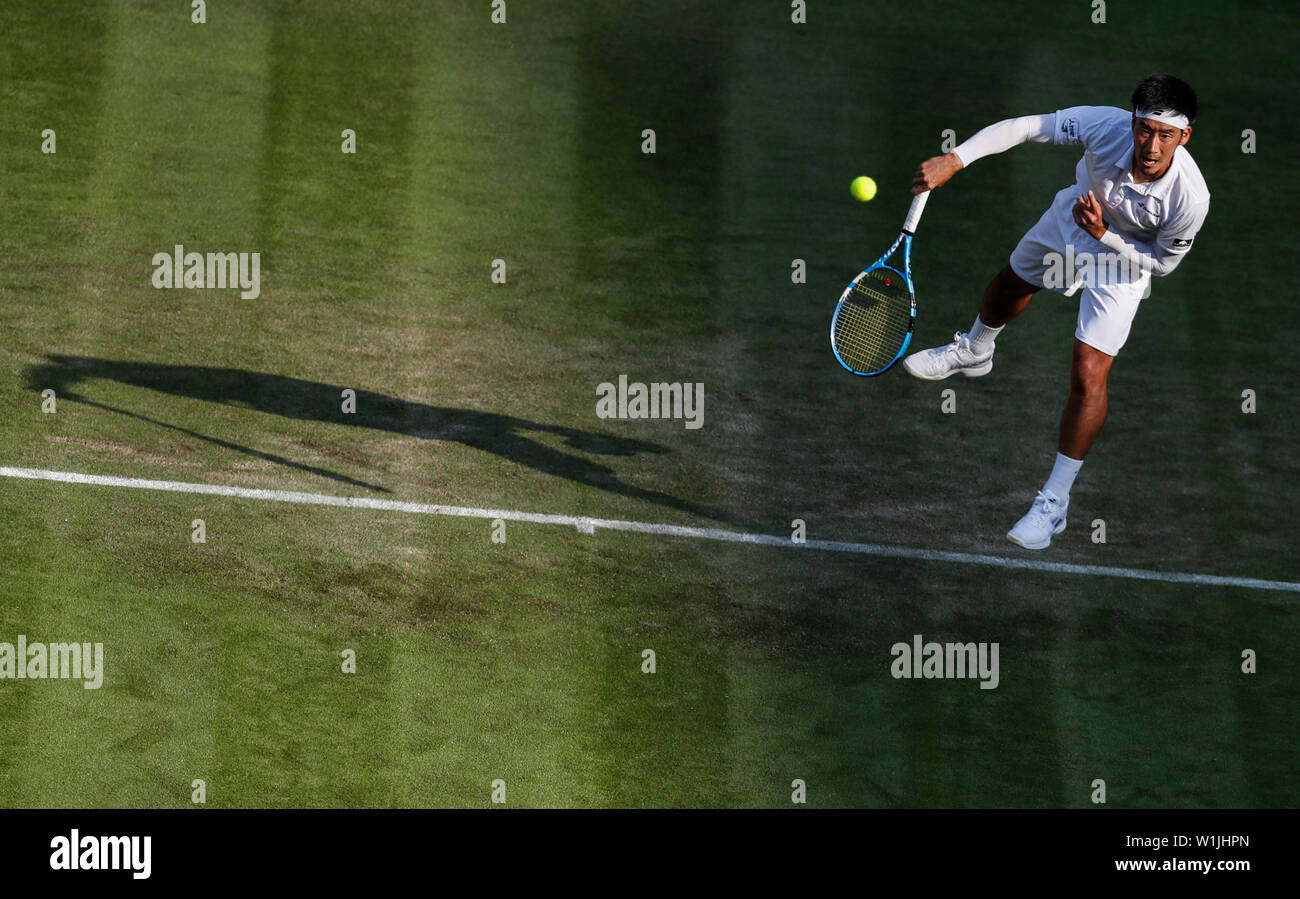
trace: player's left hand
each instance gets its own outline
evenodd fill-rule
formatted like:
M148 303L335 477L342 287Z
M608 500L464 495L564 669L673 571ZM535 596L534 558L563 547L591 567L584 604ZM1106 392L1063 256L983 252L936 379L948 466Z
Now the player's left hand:
M1079 196L1072 208L1072 214L1075 221L1082 229L1095 239L1100 240L1107 230L1107 226L1103 218L1103 211L1101 205L1090 189L1086 196Z

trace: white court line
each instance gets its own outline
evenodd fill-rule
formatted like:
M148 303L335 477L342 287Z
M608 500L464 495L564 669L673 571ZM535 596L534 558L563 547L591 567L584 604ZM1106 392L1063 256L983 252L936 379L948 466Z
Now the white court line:
M1210 586L1236 587L1300 593L1300 583L1215 575L1087 565L883 545L817 540L796 544L788 537L654 523L407 502L360 497L345 497L289 491L154 480L0 466L1 477L223 496L269 501L512 521L570 526L583 533L594 533L597 528L603 529L797 549L806 549L1065 574L1074 574Z

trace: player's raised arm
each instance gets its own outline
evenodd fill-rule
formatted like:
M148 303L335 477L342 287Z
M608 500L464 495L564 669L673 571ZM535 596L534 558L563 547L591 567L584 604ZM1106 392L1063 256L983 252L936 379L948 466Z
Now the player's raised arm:
M914 178L912 193L916 194L941 186L959 171L982 157L1003 152L1026 142L1052 143L1056 116L1050 114L1034 115L1004 120L984 128L948 154L928 159L919 166Z

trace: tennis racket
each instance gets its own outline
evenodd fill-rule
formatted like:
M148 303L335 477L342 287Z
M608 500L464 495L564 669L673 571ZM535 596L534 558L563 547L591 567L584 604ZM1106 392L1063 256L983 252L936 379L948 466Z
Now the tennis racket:
M831 324L831 346L837 360L847 371L860 376L876 376L888 370L904 353L910 343L916 316L916 302L910 266L910 252L914 233L929 195L927 191L914 197L900 234L883 256L853 279L841 296L835 308ZM902 269L887 263L901 245L903 249Z

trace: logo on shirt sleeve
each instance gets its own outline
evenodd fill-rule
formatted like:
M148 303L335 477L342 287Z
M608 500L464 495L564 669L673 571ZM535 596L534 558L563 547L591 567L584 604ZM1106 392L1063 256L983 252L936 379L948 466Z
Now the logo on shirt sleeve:
M1194 238L1175 238L1172 242L1172 247L1175 249L1187 249L1192 245Z
M1077 118L1069 118L1061 123L1061 130L1069 141L1079 141L1079 123Z

